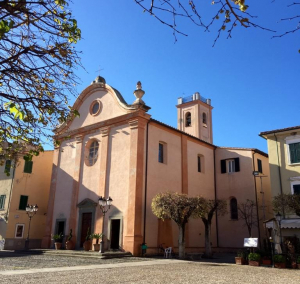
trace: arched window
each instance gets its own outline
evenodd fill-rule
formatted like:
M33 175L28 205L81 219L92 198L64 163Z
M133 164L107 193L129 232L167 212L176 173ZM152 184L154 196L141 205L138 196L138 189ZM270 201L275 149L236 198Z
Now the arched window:
M98 152L99 144L97 141L95 141L90 145L89 152L89 156L88 161L89 159L89 164L90 166L94 165L97 160L98 156Z
M187 127L191 126L191 114L192 113L188 112L186 114L186 121L185 126Z
M235 198L231 198L230 203L230 207L231 219L233 220L237 220L238 218L238 210L237 199Z
M202 116L202 120L203 124L207 124L207 120L206 113L203 112Z

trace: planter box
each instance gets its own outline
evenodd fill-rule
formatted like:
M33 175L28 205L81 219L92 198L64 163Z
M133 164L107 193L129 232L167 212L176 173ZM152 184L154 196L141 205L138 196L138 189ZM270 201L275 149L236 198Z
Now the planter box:
M66 246L66 250L73 250L74 248L74 243L71 241L66 241L65 246Z
M85 241L83 244L83 247L85 251L90 251L92 248L92 242L90 239L89 241Z
M240 257L235 257L235 263L238 265L246 265L247 263L247 262L244 258Z
M263 259L262 261L262 265L271 265L271 260L267 259Z
M300 264L297 264L298 268L299 270L300 268Z
M61 249L62 243L58 242L55 242L55 249L57 250Z
M284 263L275 263L274 266L276 268L286 268L286 264Z
M100 244L93 244L94 248L94 251L99 251L100 249Z
M258 261L253 261L249 260L249 265L252 266L260 266L260 262Z

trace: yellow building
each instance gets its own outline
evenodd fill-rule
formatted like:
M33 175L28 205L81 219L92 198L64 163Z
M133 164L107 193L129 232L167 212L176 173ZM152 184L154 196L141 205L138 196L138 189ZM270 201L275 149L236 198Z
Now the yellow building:
M5 239L5 249L25 249L25 241L28 236L29 222L29 218L26 212L26 208L27 204L34 205L38 204L38 210L32 218L31 222L29 240L29 248L40 248L42 239L45 229L47 208L49 195L51 175L53 159L53 151L46 151L35 157L30 161L26 161L21 158L15 163L9 160L5 161L4 165L0 167L0 240ZM5 167L10 168L10 177L5 174Z
M269 156L269 163L271 182L272 197L282 194L300 194L300 126L292 127L262 132L259 135L267 140ZM297 236L300 239L300 217L296 215L285 212L280 212L283 216L283 220L281 221L281 225L283 241L287 237ZM273 226L270 222L267 226L271 227Z

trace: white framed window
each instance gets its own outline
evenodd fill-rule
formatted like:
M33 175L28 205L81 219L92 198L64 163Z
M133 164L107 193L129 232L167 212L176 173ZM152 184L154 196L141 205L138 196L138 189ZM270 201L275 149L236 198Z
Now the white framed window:
M25 225L23 224L16 224L15 231L15 238L23 238Z
M235 160L227 160L227 165L228 173L236 172L235 171Z
M291 165L300 164L300 135L293 135L295 136L290 136L285 138L286 142L287 160L289 165Z

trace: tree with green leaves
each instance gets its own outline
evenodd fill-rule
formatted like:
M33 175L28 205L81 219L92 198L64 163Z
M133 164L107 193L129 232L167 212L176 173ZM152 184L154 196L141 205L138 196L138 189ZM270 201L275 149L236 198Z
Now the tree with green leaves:
M217 215L222 216L226 214L227 212L227 203L225 200L211 199L198 198L198 205L197 210L194 211L193 216L196 217L200 217L204 224L205 230L205 256L206 258L210 258L212 257L211 236L211 225L213 217L217 214Z
M0 4L0 66L1 70L0 77L0 156L5 159L9 159L24 149L24 145L31 145L25 156L29 159L43 150L42 143L52 140L52 131L58 123L62 123L72 116L79 114L69 104L70 95L76 95L76 85L77 79L73 69L81 65L79 55L74 46L81 37L81 32L69 9L67 0L41 0L37 1L19 0L2 0Z
M295 214L299 216L300 216L300 194L279 194L273 198L272 204L273 206L273 211L276 212L280 212L283 214Z
M202 199L198 197L189 197L185 194L178 193L174 192L167 192L165 193L159 193L153 198L151 206L153 212L155 216L162 220L167 219L172 219L177 225L179 229L179 239L178 243L179 251L179 258L184 260L185 256L185 229L189 219L197 208L200 212L199 205Z

